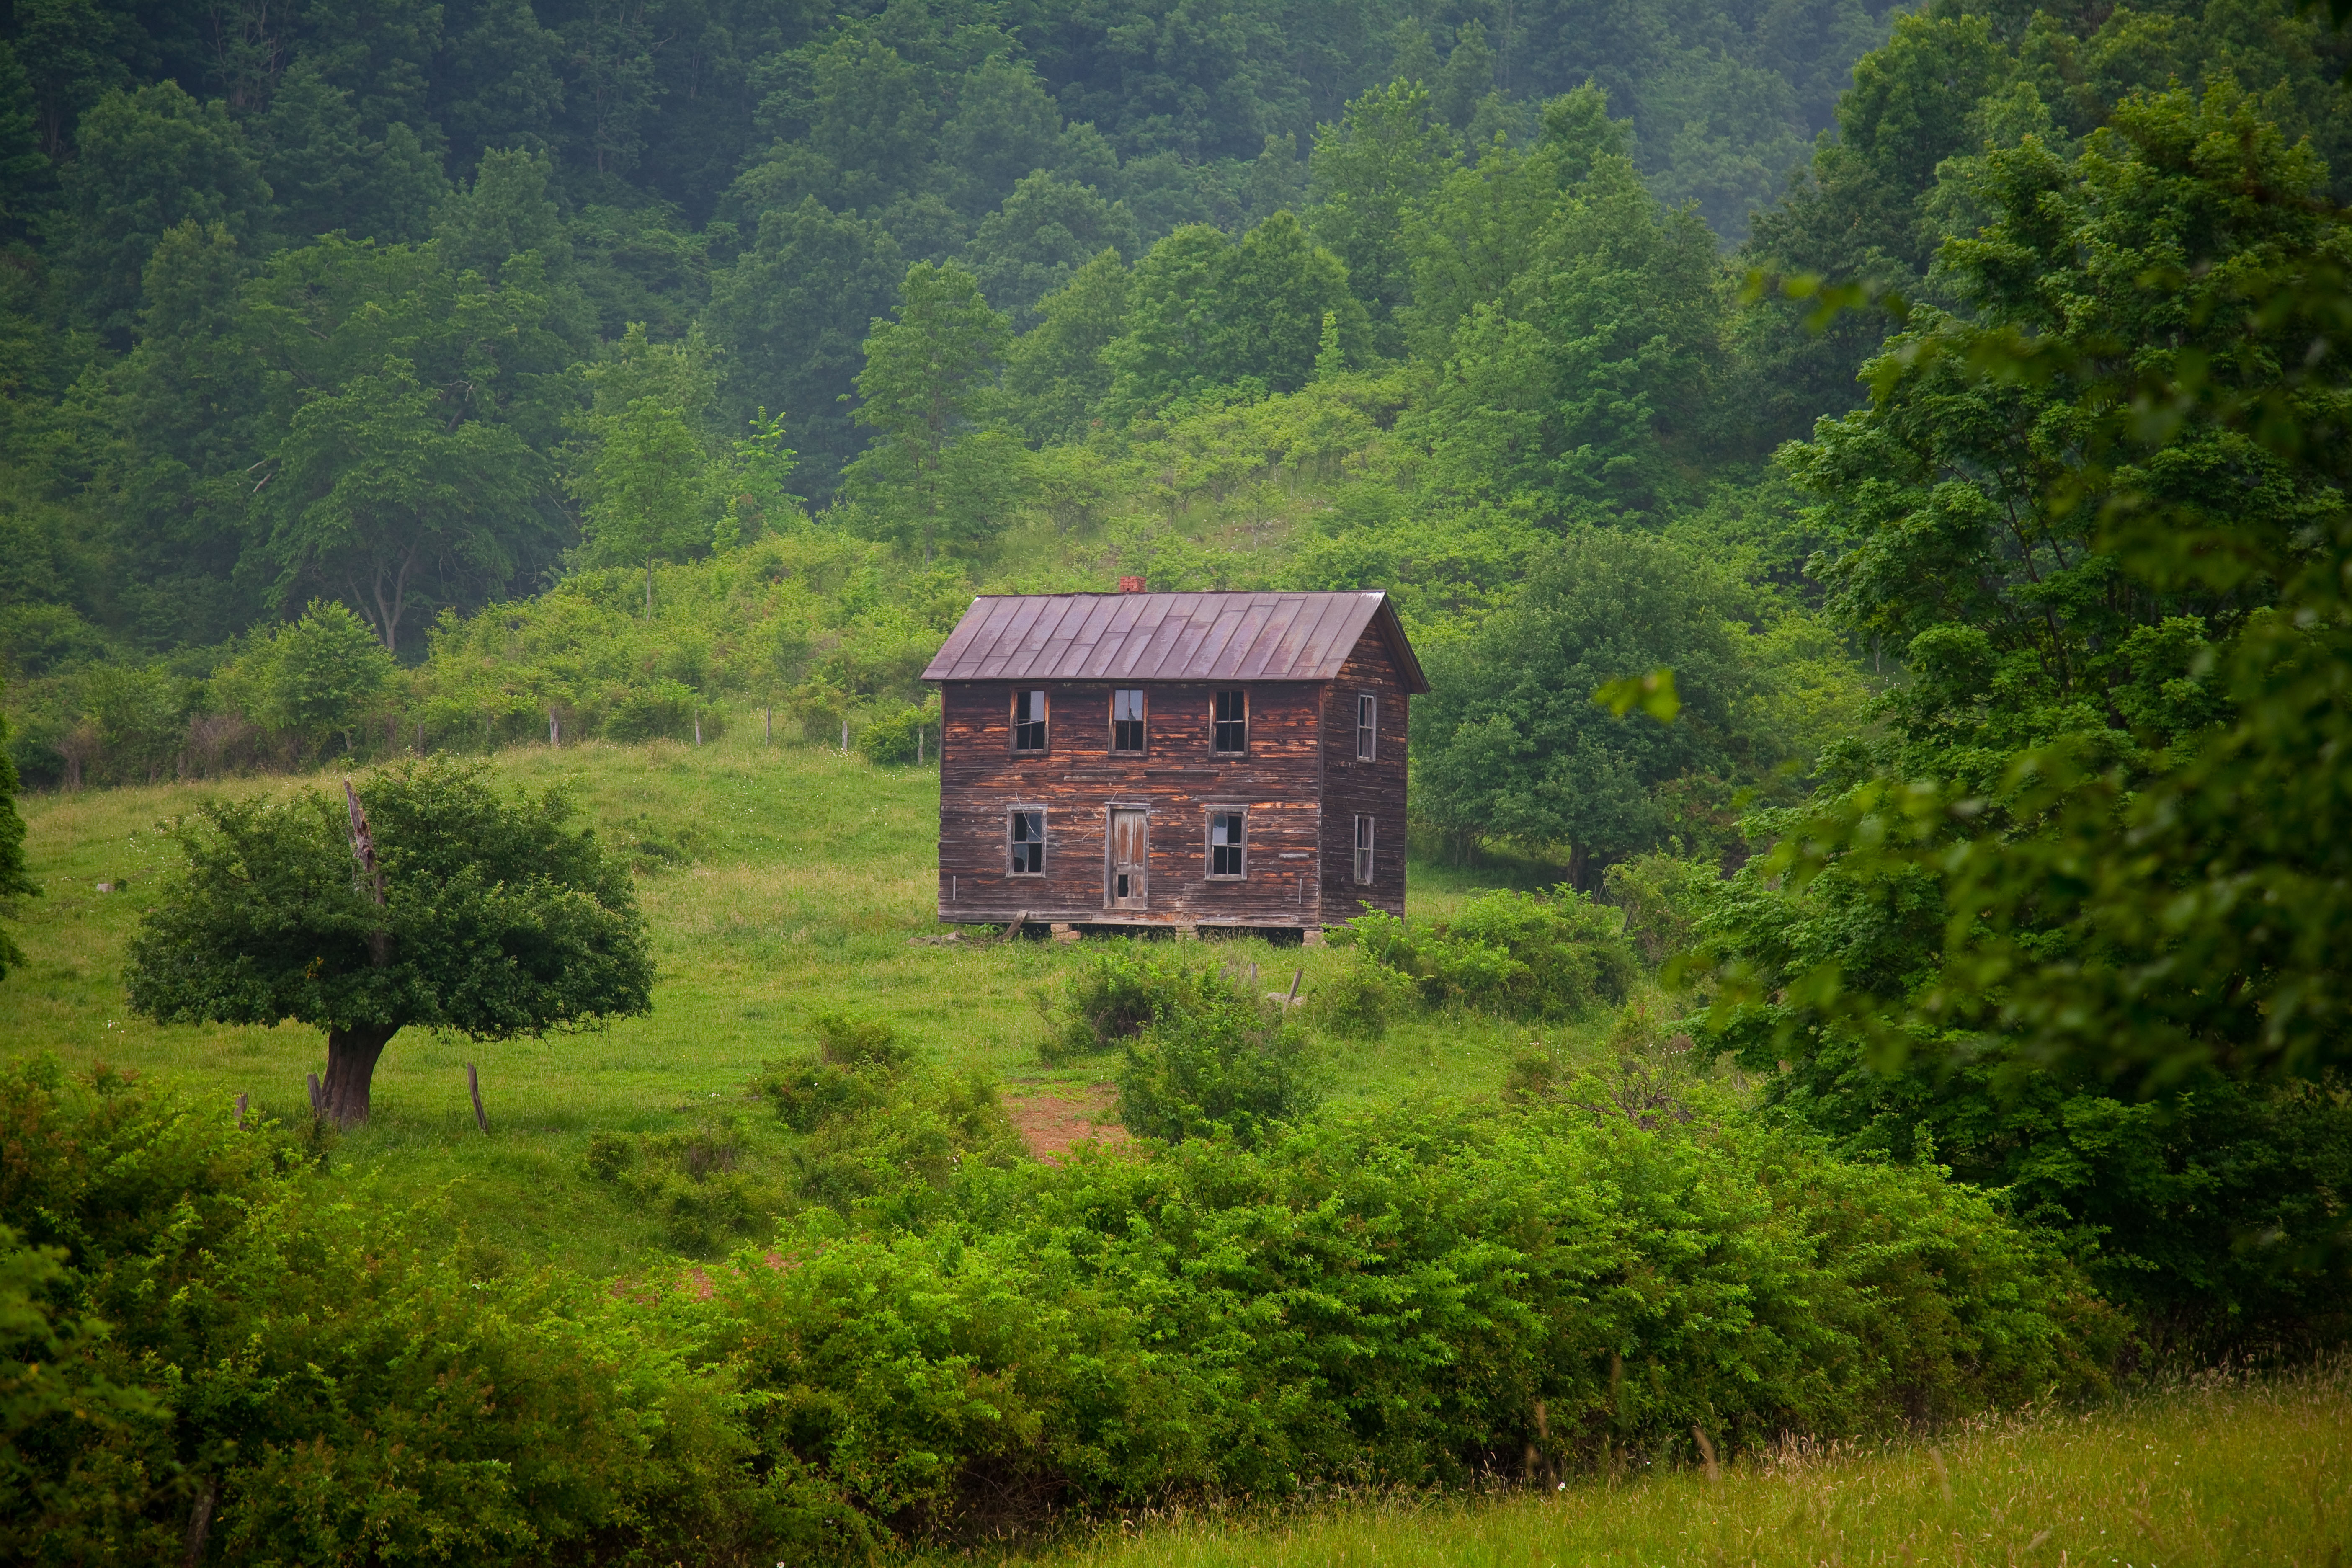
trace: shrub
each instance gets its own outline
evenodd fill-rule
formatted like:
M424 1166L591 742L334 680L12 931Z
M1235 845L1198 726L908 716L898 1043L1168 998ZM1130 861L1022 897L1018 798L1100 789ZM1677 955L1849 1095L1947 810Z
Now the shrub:
M189 1524L199 1499L211 1500L210 1561L304 1563L433 1557L496 1565L626 1557L692 1541L697 1557L731 1561L775 1533L794 1503L765 1490L740 1461L751 1449L726 1372L689 1366L650 1311L585 1282L549 1273L481 1279L409 1232L406 1217L321 1198L310 1181L315 1152L275 1126L243 1131L100 1070L77 1083L39 1061L0 1068L0 1224L24 1241L0 1246L0 1311L11 1357L29 1340L58 1343L56 1374L90 1397L45 1408L5 1401L10 1431L0 1497L0 1560L15 1563L152 1563L205 1556ZM41 1298L41 1326L7 1306L18 1287Z
M834 1012L815 1016L811 1022L823 1060L845 1067L894 1069L912 1061L912 1052L888 1025L843 1013Z
M1249 1146L1263 1141L1276 1125L1297 1121L1313 1110L1321 1097L1315 1064L1305 1030L1257 998L1244 995L1217 982L1217 990L1160 1015L1129 1043L1119 1078L1121 1120L1131 1132L1172 1142L1224 1133Z
M911 764L917 762L918 736L926 737L923 760L928 763L937 763L937 727L941 720L939 700L935 698L924 705L900 704L878 712L855 736L856 748L868 760L878 764Z
M1403 976L1360 953L1336 975L1321 983L1307 1000L1306 1016L1318 1028L1342 1039L1372 1040L1381 1037L1397 1008L1414 1000L1413 988Z
M1343 928L1339 940L1353 944L1367 960L1410 982L1427 1005L1465 1005L1528 1020L1578 1019L1598 1003L1622 1003L1640 971L1614 911L1598 907L1573 888L1563 885L1547 893L1490 892L1470 900L1449 922L1417 923L1370 910Z
M795 1131L807 1132L828 1118L870 1109L887 1098L887 1084L877 1075L845 1067L819 1057L791 1062L763 1064L759 1091L774 1104L780 1120Z
M1625 931L1645 963L1655 969L1693 945L1697 922L1715 889L1722 886L1716 866L1706 861L1680 858L1665 853L1650 853L1611 865L1603 875L1603 892L1624 911Z
M1267 1500L1333 1485L1455 1483L1518 1469L1687 1458L1694 1424L1727 1451L2095 1389L2125 1338L2122 1321L1986 1196L1924 1166L1841 1163L1816 1140L1749 1122L1678 1078L1615 1068L1560 1080L1520 1104L1390 1110L1295 1121L1281 1137L1188 1139L1149 1159L1084 1153L1059 1170L1016 1158L986 1085L901 1072L886 1106L824 1118L807 1140L809 1177L866 1191L803 1215L681 1289L475 1275L385 1215L319 1198L310 1151L272 1128L243 1133L103 1074L69 1086L53 1066L0 1068L0 1354L35 1345L88 1400L0 1405L12 1429L0 1550L6 1561L178 1561L194 1498L215 1495L215 1558L291 1563L436 1558L499 1565L593 1561L860 1562L917 1541L974 1543L1059 1510L1133 1508L1187 1495ZM590 1159L620 1181L665 1161L679 1181L728 1174L724 1128L665 1139L598 1139ZM1200 1035L1274 1027L1233 1007L1171 1021ZM1648 1113L1654 1090L1696 1115Z
M621 1187L639 1209L660 1219L667 1245L681 1252L705 1255L724 1247L731 1238L761 1231L791 1205L780 1185L742 1168L747 1145L740 1129L730 1122L667 1134L595 1134L591 1140L586 1163L591 1175Z
M1069 973L1060 1002L1041 991L1036 999L1049 1031L1041 1053L1050 1064L1105 1049L1133 1037L1153 1021L1233 997L1236 993L1223 979L1156 944L1123 938L1088 945L1078 965Z

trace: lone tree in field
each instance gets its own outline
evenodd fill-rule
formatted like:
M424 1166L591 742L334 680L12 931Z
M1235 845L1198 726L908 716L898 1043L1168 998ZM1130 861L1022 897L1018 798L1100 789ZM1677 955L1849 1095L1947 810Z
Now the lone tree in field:
M373 1069L392 1036L408 1025L449 1028L480 1038L506 1038L648 1011L654 963L625 868L585 833L568 830L569 806L559 794L504 798L485 785L478 766L423 763L382 773L338 801L312 789L278 805L257 800L210 803L174 829L189 860L133 939L127 979L133 1008L162 1022L311 1023L329 1037L322 1112L344 1127L368 1118Z

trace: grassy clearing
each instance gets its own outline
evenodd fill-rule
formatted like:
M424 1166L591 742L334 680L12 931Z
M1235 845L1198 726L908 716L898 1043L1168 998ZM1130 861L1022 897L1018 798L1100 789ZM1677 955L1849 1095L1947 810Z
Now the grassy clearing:
M1956 1568L2165 1568L2256 1564L2319 1568L2352 1561L2352 1373L2344 1363L2312 1373L2241 1384L2219 1377L2081 1414L2039 1413L1972 1425L1928 1443L1802 1447L1726 1467L1719 1482L1690 1470L1618 1482L1571 1481L1559 1489L1498 1500L1399 1500L1261 1523L1202 1516L1129 1522L1085 1544L1023 1560L1064 1568L1650 1568L1654 1565L1952 1565Z
M913 946L909 937L935 931L937 774L803 746L763 747L753 721L709 744L518 749L495 755L495 774L512 785L567 787L602 834L644 848L640 889L662 972L652 1014L593 1033L482 1044L413 1029L396 1037L376 1073L373 1122L341 1140L333 1168L394 1202L446 1201L480 1243L523 1261L553 1260L594 1272L620 1272L663 1239L657 1225L583 1174L587 1138L598 1131L663 1132L734 1115L756 1145L779 1146L785 1136L741 1096L761 1063L805 1049L812 1016L844 1009L889 1022L931 1063L999 1079L1013 1095L1097 1083L1116 1065L1108 1057L1050 1068L1038 1057L1044 1028L1034 1001L1074 960L1072 949L1041 942ZM158 1026L127 1016L120 976L124 945L175 852L155 829L210 793L286 792L338 776L142 787L26 798L30 861L46 896L21 903L9 921L30 963L0 985L0 1055L52 1051L72 1067L105 1062L156 1078L226 1115L238 1092L267 1116L307 1115L303 1074L323 1067L324 1039L309 1027ZM1526 1036L1519 1027L1468 1017L1404 1020L1379 1043L1341 1047L1336 1094L1343 1100L1477 1093L1492 1089ZM1540 882L1544 868L1514 864L1479 871L1415 864L1411 893L1418 912L1440 911L1478 887ZM1309 993L1346 955L1244 940L1223 950L1278 987L1303 966ZM462 1067L478 1065L493 1134L475 1131Z

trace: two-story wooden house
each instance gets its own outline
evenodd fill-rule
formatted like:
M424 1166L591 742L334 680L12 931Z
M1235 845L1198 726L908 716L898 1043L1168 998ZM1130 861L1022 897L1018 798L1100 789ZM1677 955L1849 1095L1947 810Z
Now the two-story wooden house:
M1318 931L1370 906L1402 915L1404 893L1407 700L1428 686L1387 596L1379 592L1155 594L1124 593L977 598L924 674L943 694L939 915L950 923L1045 922L1076 927L1271 928Z

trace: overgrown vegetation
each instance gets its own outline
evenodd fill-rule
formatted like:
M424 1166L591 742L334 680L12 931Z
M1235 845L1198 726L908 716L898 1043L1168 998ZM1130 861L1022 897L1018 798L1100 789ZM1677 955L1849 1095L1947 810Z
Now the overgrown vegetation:
M1841 1163L1789 1135L1599 1118L1570 1099L1535 1108L1376 1112L1305 1126L1253 1150L1230 1138L1185 1142L1154 1161L903 1163L890 1226L857 1226L820 1208L697 1278L646 1278L616 1293L542 1273L492 1275L409 1243L400 1217L308 1202L320 1154L269 1127L243 1131L107 1074L77 1083L38 1062L0 1074L11 1138L0 1218L17 1234L10 1346L56 1344L65 1359L12 1388L12 1556L179 1551L197 1503L218 1550L241 1557L304 1557L454 1541L481 1563L539 1562L657 1542L718 1561L856 1559L890 1539L951 1541L1041 1519L1047 1507L1116 1507L1182 1491L1276 1499L1328 1481L1460 1479L1534 1451L1548 1465L1682 1453L1693 1425L1734 1452L1796 1428L1823 1433L2101 1384L2124 1330L2068 1268L1973 1194L1925 1169ZM724 1140L598 1146L615 1180L664 1154L663 1193L725 1164ZM391 1474L394 1506L324 1479ZM952 1091L909 1097L945 1123L963 1113Z

